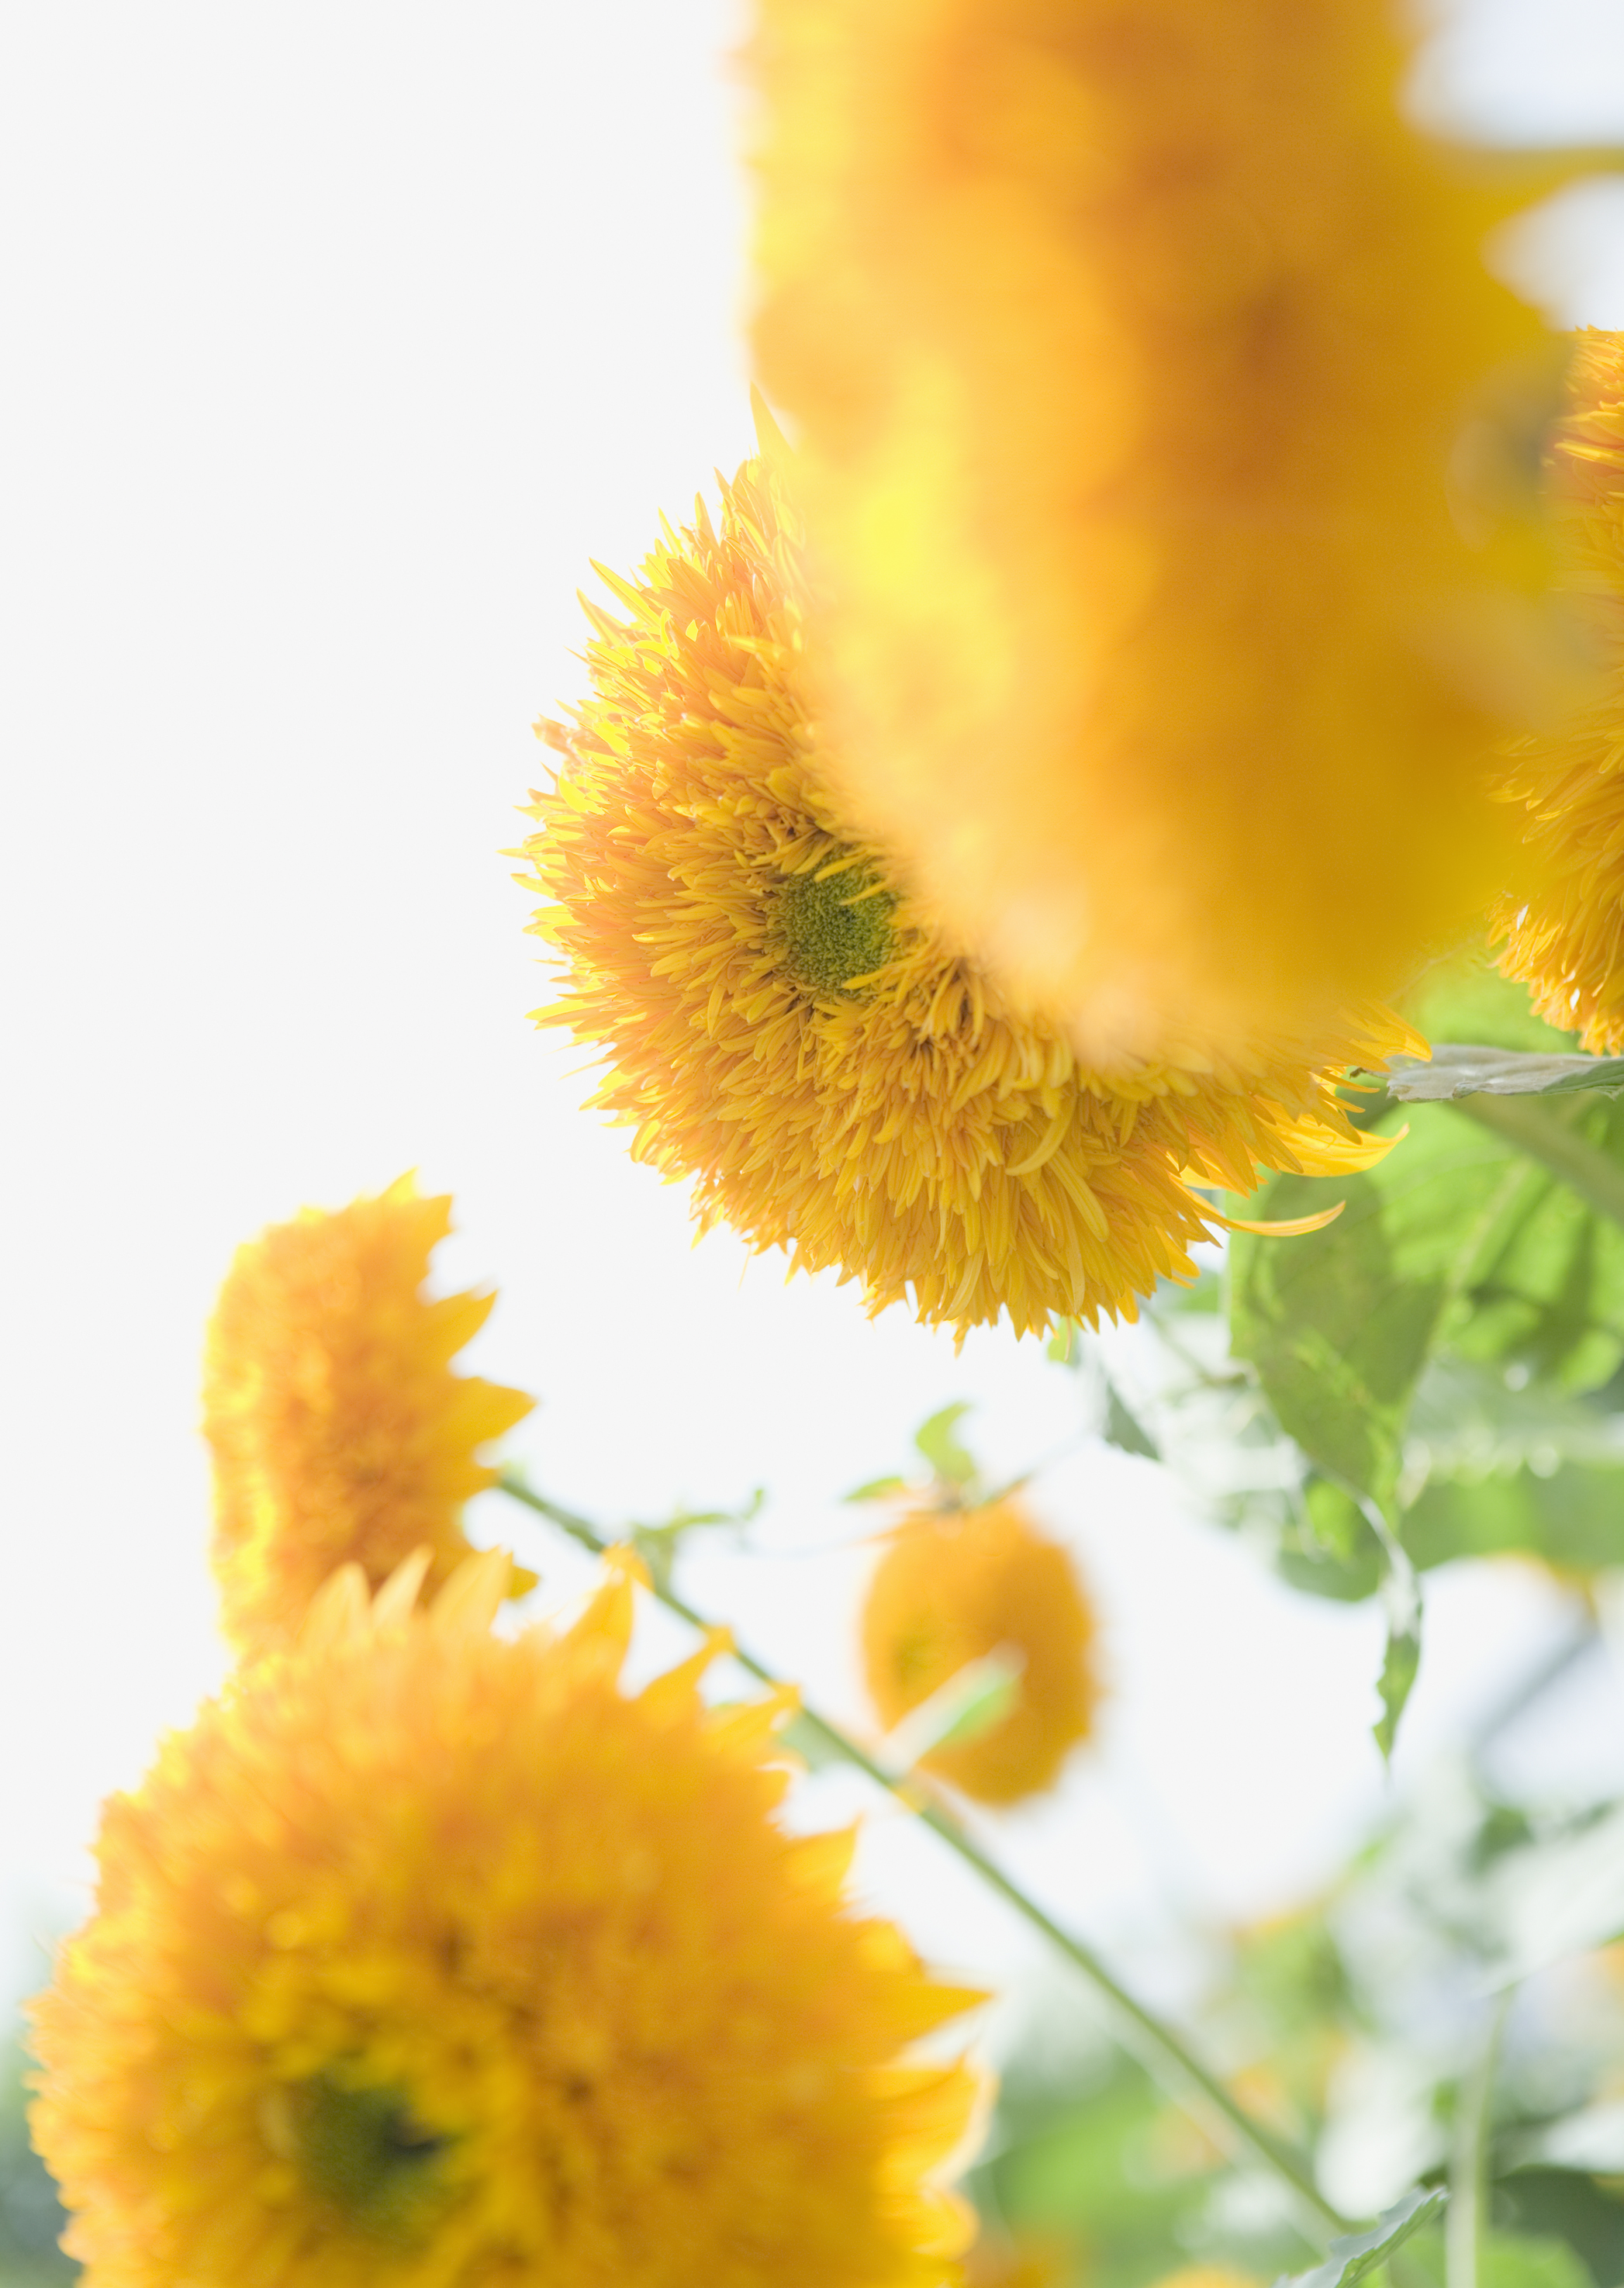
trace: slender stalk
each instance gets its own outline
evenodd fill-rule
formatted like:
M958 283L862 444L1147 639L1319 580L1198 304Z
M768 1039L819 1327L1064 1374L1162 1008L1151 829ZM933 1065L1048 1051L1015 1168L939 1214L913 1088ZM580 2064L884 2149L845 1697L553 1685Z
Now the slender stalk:
M1562 1111L1550 1100L1537 1097L1482 1093L1449 1100L1450 1108L1490 1129L1564 1181L1595 1211L1624 1226L1624 1168L1569 1125L1573 1115L1566 1108L1594 1100L1566 1098Z
M1460 2086L1450 2167L1450 2195L1446 2219L1446 2288L1478 2288L1479 2261L1486 2217L1486 2166L1494 2078L1501 2035L1513 1990L1509 1989L1497 1999L1479 2059Z
M1263 2165L1285 2182L1319 2232L1347 2232L1351 2223L1320 2197L1306 2160L1240 2106L1219 2079L1192 2054L1179 2035L1128 1993L1089 1946L1063 1929L1018 1887L947 1814L920 1798L839 1728L803 1705L797 1720L833 1752L858 1769L910 1811L1080 1971L1110 2006L1129 2044L1178 2103L1200 2117L1209 2117L1226 2143ZM500 1490L548 1520L596 1554L606 1554L612 1542L588 1521L534 1490L515 1474L503 1474ZM655 1581L652 1590L660 1601L691 1626L702 1632L709 1624L668 1587ZM735 1646L733 1656L751 1676L772 1689L780 1680L749 1653Z

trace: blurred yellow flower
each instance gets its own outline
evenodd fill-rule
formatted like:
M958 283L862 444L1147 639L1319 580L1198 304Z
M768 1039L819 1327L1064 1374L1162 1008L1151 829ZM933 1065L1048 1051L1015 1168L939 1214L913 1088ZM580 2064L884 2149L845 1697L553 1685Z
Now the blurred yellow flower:
M1549 866L1548 876L1528 898L1504 900L1496 919L1505 947L1501 964L1508 975L1530 984L1538 1013L1562 1030L1579 1031L1587 1050L1613 1053L1624 1047L1624 334L1588 330L1579 335L1569 376L1567 414L1556 429L1547 463L1549 489L1562 558L1562 578L1604 665L1604 681L1596 701L1558 733L1522 742L1508 777L1507 792L1527 807L1529 840Z
M1330 1011L1398 988L1425 946L1485 910L1511 846L1486 792L1490 746L1544 703L1554 667L1531 589L1542 576L1516 465L1549 385L1541 326L1482 267L1479 243L1512 200L1401 124L1393 98L1403 60L1378 0L760 0L754 62L764 100L757 344L764 386L800 426L797 485L820 570L820 709L838 735L841 793L854 818L905 861L952 931L1032 1005L1061 1011L1090 1063L1200 1062L1266 1040L1307 1051Z
M923 1512L907 1520L891 1538L872 1578L860 1627L867 1688L883 1724L893 1728L970 1664L1000 1651L1014 1655L1021 1666L1010 1710L973 1737L930 1751L920 1762L979 1801L1005 1806L1052 1785L1068 1752L1090 1731L1099 1688L1089 1658L1095 1623L1067 1553L1038 1531L1018 1503L1006 1499L974 1509Z
M964 2266L968 2288L1066 2288L1080 2268L1064 2241L1051 2236L1038 2236L1024 2230L1013 2237L989 2232L985 2224L965 2256Z
M1198 2264L1182 2268L1166 2276L1153 2284L1153 2288L1263 2288L1258 2277L1225 2266L1208 2264Z
M614 1061L596 1100L637 1131L631 1151L671 1178L692 1177L701 1227L725 1219L759 1248L785 1248L793 1266L860 1277L874 1310L911 1293L920 1318L963 1329L1008 1316L1018 1333L1060 1315L1126 1312L1163 1276L1191 1276L1189 1249L1212 1220L1185 1180L1249 1192L1258 1167L1337 1173L1369 1164L1385 1147L1356 1135L1335 1097L1335 1071L1422 1044L1382 1010L1327 1033L1312 1056L1143 1070L1115 1083L1085 1066L1058 1028L1021 1016L916 903L886 854L856 835L835 795L807 695L803 636L807 599L800 540L773 452L724 486L719 528L700 504L693 528L667 535L634 583L604 574L625 617L590 606L592 692L573 728L543 726L564 758L557 790L535 798L544 829L526 845L545 903L533 927L560 956L566 990L536 1016L602 1046Z
M42 2073L33 2133L61 2185L88 2288L167 2288L182 2280L286 2288L871 2288L947 2281L969 2221L933 2175L964 2132L976 2085L963 2066L901 2067L898 2052L980 1997L930 1982L892 1926L850 1918L840 1903L852 1836L788 1837L772 1819L788 1778L773 1744L774 1703L708 1712L695 1688L709 1652L628 1698L615 1681L630 1621L629 1585L609 1585L569 1636L491 1637L505 1559L468 1560L427 1613L410 1609L420 1565L368 1601L353 1567L325 1591L297 1648L258 1664L187 1733L170 1737L141 1789L107 1807L97 1912L61 1952L53 1987L35 2006Z
M466 1293L428 1302L420 1295L433 1247L449 1231L450 1198L418 1196L410 1176L333 1214L308 1210L238 1250L211 1321L206 1347L203 1427L214 1458L215 1561L226 1631L241 1649L255 1653L289 1637L318 1588L337 1564L354 1560L376 1585L420 1544L432 1552L432 1580L440 1582L470 1550L460 1522L464 1502L496 1478L475 1454L532 1410L526 1394L451 1372L448 1362L482 1326L495 1299ZM534 1575L518 1573L513 1593L534 1585Z

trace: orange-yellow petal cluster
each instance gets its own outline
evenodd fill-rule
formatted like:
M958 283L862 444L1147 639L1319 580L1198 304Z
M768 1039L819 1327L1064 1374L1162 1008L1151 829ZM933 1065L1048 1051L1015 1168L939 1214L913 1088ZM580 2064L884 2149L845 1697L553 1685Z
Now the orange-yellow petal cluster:
M203 1427L214 1458L214 1561L227 1633L250 1653L284 1641L297 1629L314 1593L337 1565L355 1561L376 1585L421 1545L432 1552L432 1579L440 1582L470 1551L461 1523L464 1503L496 1479L476 1454L532 1410L526 1394L452 1371L449 1362L486 1322L495 1299L466 1293L428 1301L421 1295L432 1249L449 1229L450 1199L419 1197L409 1176L333 1214L308 1210L239 1249L218 1302L206 1342ZM515 1594L535 1577L516 1576Z
M1485 781L1493 742L1528 722L1551 673L1517 463L1551 386L1540 323L1484 271L1480 242L1513 199L1402 124L1395 96L1405 62L1382 0L758 0L755 68L763 99L757 345L764 387L799 426L798 489L819 565L820 684L852 814L907 862L952 930L1037 1006L1060 1008L1089 1059L1193 1058L1314 1031L1347 1000L1395 992L1431 939L1479 916L1501 885L1504 846Z
M1595 702L1557 732L1522 743L1508 776L1507 793L1527 807L1527 838L1547 863L1547 875L1531 896L1505 900L1496 920L1506 942L1501 965L1508 975L1530 984L1538 1013L1562 1030L1580 1032L1587 1050L1612 1053L1624 1047L1624 334L1590 330L1579 336L1569 375L1567 413L1554 434L1547 462L1549 495L1562 557L1561 577L1602 663L1604 680Z
M338 1576L297 1648L264 1661L163 1749L141 1789L107 1807L95 1916L62 1950L53 1987L35 2007L42 2076L32 2128L73 2215L66 2244L86 2263L85 2288L924 2288L952 2278L968 2220L934 2176L964 2131L976 2086L965 2068L898 2064L914 2039L981 1998L930 1982L892 1926L851 1917L841 1903L851 1836L789 1837L772 1817L787 1780L773 1747L772 1704L708 1712L695 1689L704 1656L628 1697L616 1681L630 1614L627 1585L608 1587L574 1633L500 1641L487 1629L502 1586L487 1557L469 1561L427 1613L406 1609L416 1576L387 1586L369 1612L357 1572Z
M1007 1499L967 1510L929 1511L909 1518L890 1540L873 1577L861 1619L860 1636L867 1688L883 1724L892 1728L972 1663L999 1652L1015 1655L1020 1664L1013 1706L987 1728L962 1744L942 1744L921 1758L921 1764L981 1802L1006 1806L1052 1785L1068 1753L1090 1731L1099 1688L1091 1662L1095 1622L1068 1553L1039 1531L1018 1503Z
M1018 1332L1043 1327L1053 1315L1127 1312L1164 1276L1185 1279L1208 1222L1187 1180L1249 1192L1259 1167L1342 1173L1382 1150L1351 1130L1334 1093L1337 1069L1422 1045L1380 1009L1327 1030L1314 1052L1106 1075L1086 1066L1059 1027L1022 1014L918 904L885 852L856 834L835 788L807 689L805 562L775 455L746 465L723 490L719 524L700 504L693 528L670 531L633 582L605 574L623 616L591 605L590 695L573 727L544 727L563 757L557 789L535 799L544 829L527 844L544 903L533 927L559 955L565 991L537 1016L603 1048L613 1065L596 1100L637 1130L632 1152L671 1178L692 1177L701 1226L725 1219L760 1248L782 1247L797 1268L835 1267L861 1281L873 1309L908 1295L922 1319L964 1329L1007 1315Z

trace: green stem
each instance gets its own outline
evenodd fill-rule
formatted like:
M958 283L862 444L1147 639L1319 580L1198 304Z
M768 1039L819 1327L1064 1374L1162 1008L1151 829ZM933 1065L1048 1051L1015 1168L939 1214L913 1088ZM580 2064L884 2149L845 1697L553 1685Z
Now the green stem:
M1485 2220L1486 2165L1494 2077L1501 2035L1513 1990L1508 1989L1497 2000L1479 2060L1460 2085L1450 2169L1450 2195L1446 2220L1446 2288L1478 2288L1479 2262Z
M1536 1096L1479 1094L1448 1100L1451 1108L1488 1128L1555 1174L1596 1212L1624 1226L1624 1168L1569 1125L1571 1117Z
M907 1807L1077 1968L1110 2005L1128 2040L1149 2070L1187 2109L1213 2116L1231 2143L1282 2179L1319 2227L1343 2233L1351 2227L1318 2192L1307 2161L1244 2110L1223 2085L1187 2048L1179 2036L1122 1988L1092 1950L1058 1926L1003 1873L947 1815L919 1799L895 1774L889 1774L856 1742L828 1720L803 1705L798 1720L828 1749ZM500 1490L548 1520L598 1556L613 1544L588 1521L534 1490L514 1474L502 1475ZM709 1626L702 1616L656 1580L652 1592L669 1610L698 1631ZM769 1688L777 1688L780 1680L758 1660L735 1646L732 1656L747 1672Z

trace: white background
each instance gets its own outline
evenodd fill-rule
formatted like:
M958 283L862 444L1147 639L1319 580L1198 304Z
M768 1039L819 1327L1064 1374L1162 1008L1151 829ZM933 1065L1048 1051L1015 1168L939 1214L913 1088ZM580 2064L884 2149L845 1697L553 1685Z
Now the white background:
M592 556L626 567L701 483L749 451L733 14L717 0L278 1L22 0L0 16L0 645L7 776L4 1572L0 1631L0 1990L38 1974L26 1939L80 1912L95 1807L222 1672L205 1565L207 1481L194 1427L200 1331L234 1245L305 1201L335 1205L413 1165L459 1203L446 1279L499 1281L503 1299L471 1362L543 1402L512 1442L543 1484L606 1521L771 1490L763 1543L788 1553L860 1533L841 1490L905 1462L913 1426L962 1396L989 1466L1013 1471L1071 1433L1078 1394L1035 1347L867 1322L851 1288L796 1283L722 1234L692 1252L685 1206L580 1107L583 1059L524 1022L545 988L501 849L539 756L528 724L578 689L576 586ZM1384 1784L1370 1741L1377 1617L1295 1599L1145 1465L1085 1442L1037 1498L1089 1570L1115 1690L1099 1741L1050 1804L1002 1823L1001 1844L1051 1901L1149 1980L1169 1915L1251 1916L1306 1893L1380 1809ZM1624 138L1624 10L1618 0L1485 0L1449 15L1416 97L1429 115L1525 142ZM1518 1567L1441 1577L1406 1756L1423 1760L1568 1625L1562 1593ZM862 1553L742 1560L717 1552L690 1567L689 1587L860 1723L845 1642ZM1610 184L1574 192L1501 256L1543 290L1560 321L1624 324L1624 204ZM1004 1919L881 1813L865 1877L939 1958L997 1975L1024 1958ZM1624 1776L1623 1712L1593 1663L1584 1691L1591 1776ZM492 1496L472 1521L485 1538L514 1534L559 1596L579 1577L566 1556Z

